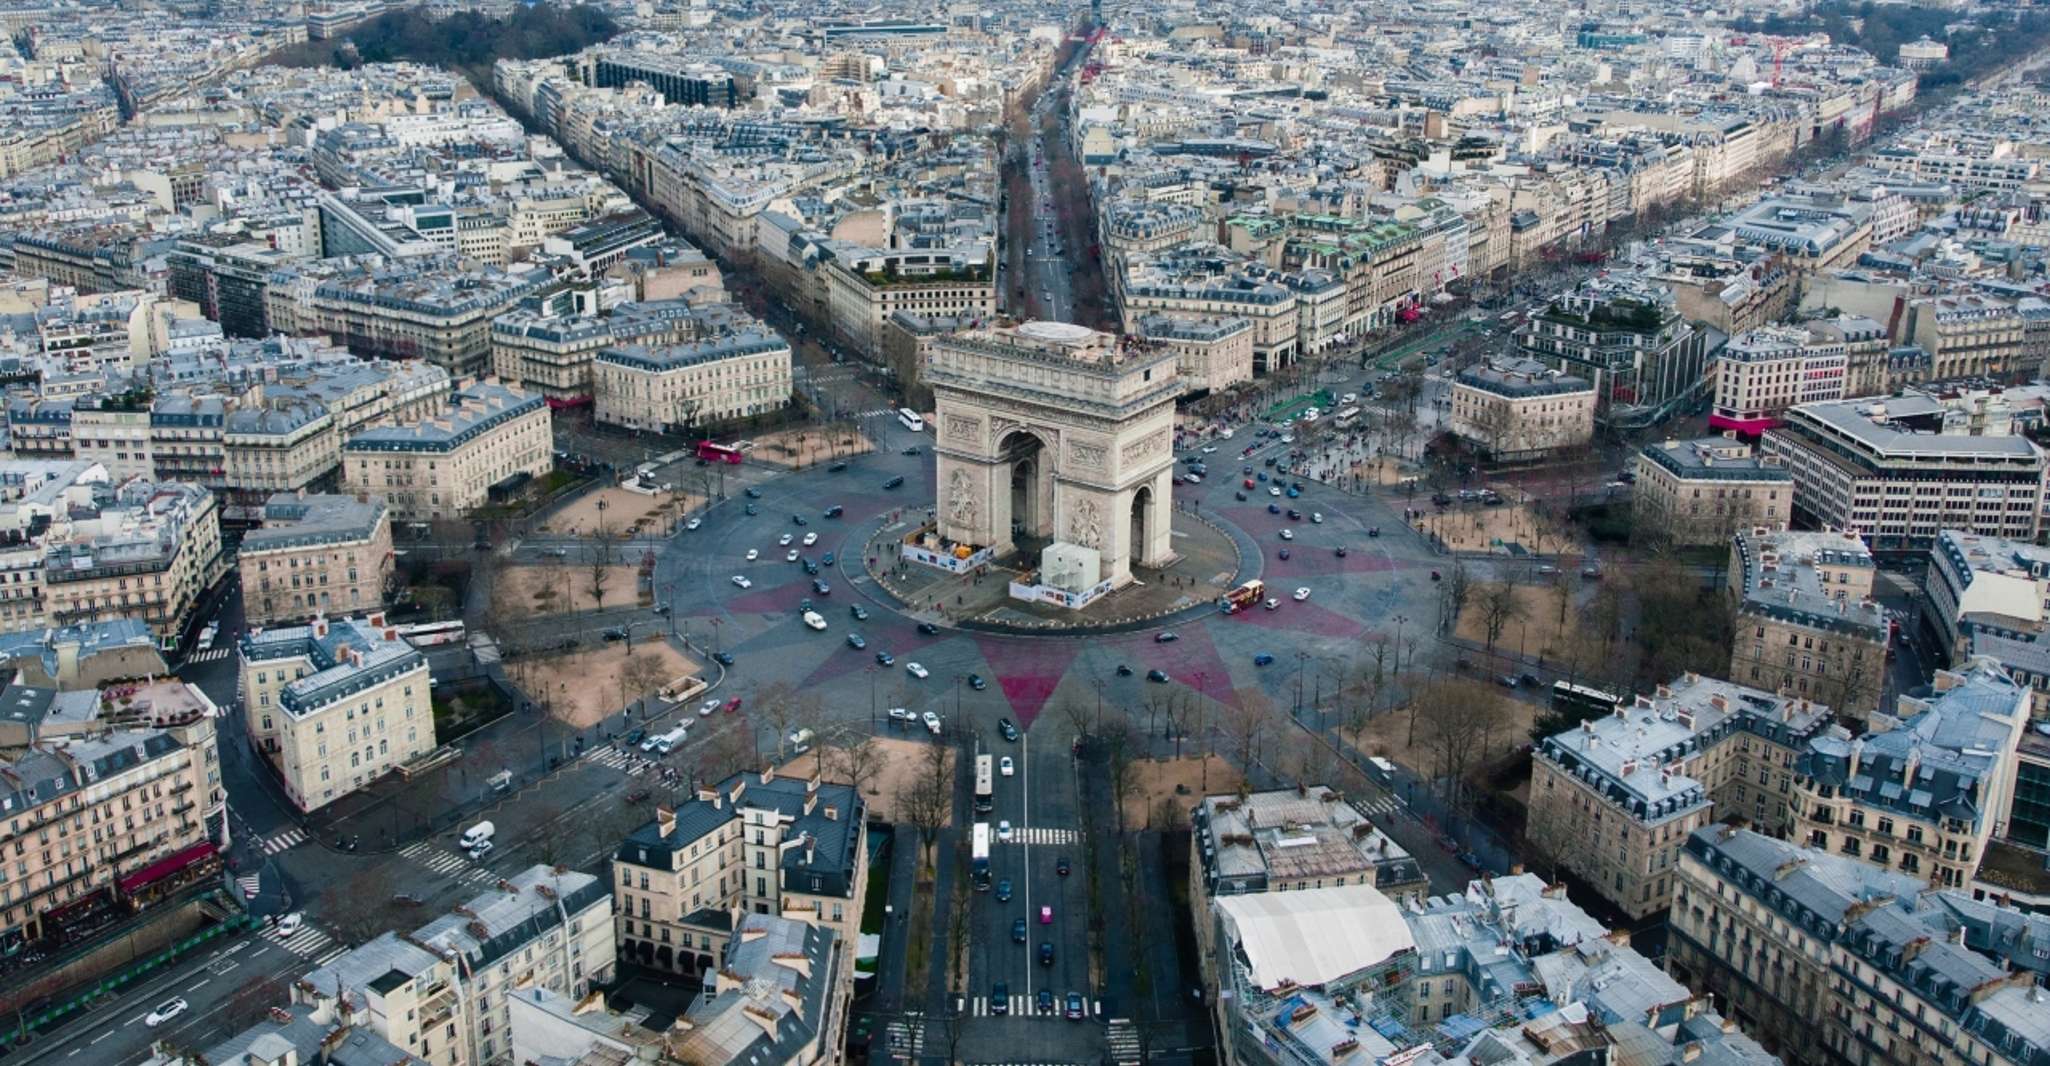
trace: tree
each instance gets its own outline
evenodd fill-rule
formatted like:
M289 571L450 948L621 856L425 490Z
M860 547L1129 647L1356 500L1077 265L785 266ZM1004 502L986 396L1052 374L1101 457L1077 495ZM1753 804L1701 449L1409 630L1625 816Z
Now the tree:
M1523 617L1525 609L1513 586L1505 582L1487 586L1480 594L1479 605L1482 615L1486 648L1491 652L1509 622Z
M1455 561L1446 577L1445 586L1449 617L1446 622L1448 630L1453 627L1470 600L1473 590L1472 578L1463 561Z
M643 653L628 656L621 666L620 675L623 705L629 704L635 699L643 697L649 692L660 688L669 679L665 677L666 670L660 657L651 653Z
M1445 800L1456 808L1463 805L1466 774L1486 759L1489 741L1507 718L1499 696L1490 685L1469 679L1453 678L1432 683L1420 692L1415 701L1426 711L1422 723L1422 744L1432 758L1433 776L1443 781Z
M282 973L250 977L241 983L221 1010L221 1021L227 1025L238 1028L245 1028L261 1021L272 1007L282 1008L290 1003L290 982Z
M876 777L887 763L887 754L875 736L863 736L836 749L835 768L860 795L869 792Z
M918 831L921 847L921 859L929 865L938 831L946 825L951 815L953 796L952 750L944 744L934 743L927 747L917 773L900 787L896 800L899 814Z
M1566 626L1567 611L1571 604L1572 586L1564 570L1554 575L1550 587L1550 591L1555 599L1557 607L1557 631L1564 633Z
M1078 741L1088 736L1092 719L1092 709L1090 705L1077 697L1070 695L1061 700L1058 707L1060 716L1067 722L1074 736Z
M1143 756L1145 742L1127 719L1119 718L1105 728L1102 738L1110 777L1111 797L1116 810L1116 826L1121 835L1127 828L1124 812L1126 802L1137 790L1136 762Z
M601 517L600 526L592 539L589 563L587 573L587 585L592 601L592 610L602 608L604 604L604 592L610 580L615 553L614 536L605 528Z
M781 763L789 734L803 713L798 693L794 686L785 681L775 681L761 688L755 698L755 704L775 733L776 761Z
M370 869L364 869L346 880L333 895L323 893L323 921L339 940L348 945L361 944L392 927L394 906L389 886L384 876Z
M1224 725L1228 735L1237 745L1240 768L1248 777L1252 776L1254 753L1268 725L1273 713L1272 705L1263 693L1247 690L1240 693L1238 702L1225 710Z

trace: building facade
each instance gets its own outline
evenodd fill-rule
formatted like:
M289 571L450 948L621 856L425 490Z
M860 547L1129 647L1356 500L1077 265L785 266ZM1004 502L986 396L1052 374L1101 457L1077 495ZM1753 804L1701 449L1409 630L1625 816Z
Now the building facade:
M1850 533L1794 531L1753 527L1732 538L1728 580L1738 613L1730 673L1740 683L1788 693L1828 704L1843 718L1863 723L1883 699L1890 629L1886 614L1873 596L1875 569L1872 554L1861 539Z
M375 427L353 435L343 445L342 486L348 493L385 502L399 520L423 520L456 517L486 502L492 490L546 475L554 468L550 409L541 396L487 382L456 391L443 413L412 424Z
M1751 447L1727 435L1688 441L1669 441L1644 446L1637 459L1632 497L1632 536L1653 544L1706 545L1727 543L1738 531L1753 527L1784 529L1791 513L1793 490L1791 477L1776 461L1758 456Z
M596 354L592 371L595 421L631 429L671 432L777 412L788 406L793 392L792 355L789 344L771 331L759 329L703 341L660 347L639 345L607 347Z
M237 556L247 624L258 625L309 618L321 614L353 614L381 610L396 560L392 544L389 508L378 502L364 503L347 496L293 494L273 497L264 510L264 527L246 532Z
M1493 360L1461 372L1452 390L1451 431L1497 462L1535 460L1588 444L1593 438L1596 402L1595 387L1587 380L1559 373L1532 359Z

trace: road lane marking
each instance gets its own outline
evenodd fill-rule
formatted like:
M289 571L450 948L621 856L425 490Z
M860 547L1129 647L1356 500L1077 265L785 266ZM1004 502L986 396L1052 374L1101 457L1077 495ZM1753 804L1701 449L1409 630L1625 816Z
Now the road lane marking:
M114 1030L107 1030L89 1042L91 1044L97 1044L114 1035Z
M211 978L204 978L187 987L186 991L189 992L195 991L210 983Z

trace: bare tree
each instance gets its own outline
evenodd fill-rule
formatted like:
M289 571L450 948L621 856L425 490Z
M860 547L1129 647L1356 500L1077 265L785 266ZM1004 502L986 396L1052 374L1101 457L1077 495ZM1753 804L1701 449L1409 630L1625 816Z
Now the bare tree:
M1473 591L1472 578L1463 561L1455 561L1446 577L1446 598L1449 612L1448 627L1452 626L1468 604Z
M593 601L592 610L603 608L605 590L610 580L615 553L614 537L602 524L601 518L601 525L592 539L587 574L587 588Z
M756 765L756 754L751 730L743 727L722 729L703 747L698 749L697 766L700 782L718 782Z
M1466 773L1485 760L1488 741L1505 719L1500 699L1491 686L1468 679L1447 679L1426 687L1416 699L1424 707L1422 741L1432 758L1433 774L1444 781L1446 801L1456 807L1463 805Z
M1090 705L1073 696L1063 697L1059 705L1059 714L1069 725L1075 737L1079 739L1089 735L1092 711Z
M754 699L755 704L775 733L776 761L782 762L786 745L793 726L804 713L796 687L785 681L776 681L762 687Z
M1256 691L1241 691L1237 705L1229 706L1225 713L1224 724L1228 736L1236 743L1241 770L1251 777L1254 753L1273 715L1272 705L1263 694Z
M1550 591L1555 599L1557 607L1557 629L1563 633L1565 629L1567 612L1571 602L1572 588L1568 576L1562 571L1554 576L1550 586Z
M870 792L875 779L887 762L887 754L875 736L864 736L837 749L834 761L837 770L859 794Z
M645 696L650 691L658 689L669 680L665 675L666 670L659 656L649 653L628 656L621 666L620 681L622 688L622 704L629 704L635 699Z
M1513 586L1505 582L1488 586L1480 593L1479 604L1482 614L1486 646L1490 653L1508 623L1523 616L1524 607Z
M898 812L919 832L922 860L930 866L932 850L938 831L946 825L951 815L953 796L953 750L944 744L934 743L927 748L918 773L901 787L897 798Z
M1138 788L1136 764L1144 755L1144 739L1139 736L1129 721L1120 718L1105 728L1102 736L1109 768L1112 797L1116 810L1116 825L1121 835L1127 828L1124 812L1125 804Z

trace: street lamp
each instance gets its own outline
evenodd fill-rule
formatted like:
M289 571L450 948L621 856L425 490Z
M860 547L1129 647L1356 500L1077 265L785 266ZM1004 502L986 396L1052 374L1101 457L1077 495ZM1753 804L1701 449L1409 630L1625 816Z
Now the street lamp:
M1396 624L1395 643L1395 659L1394 676L1399 676L1401 667L1401 656L1400 652L1402 627L1409 621L1405 614L1396 614L1393 619Z

